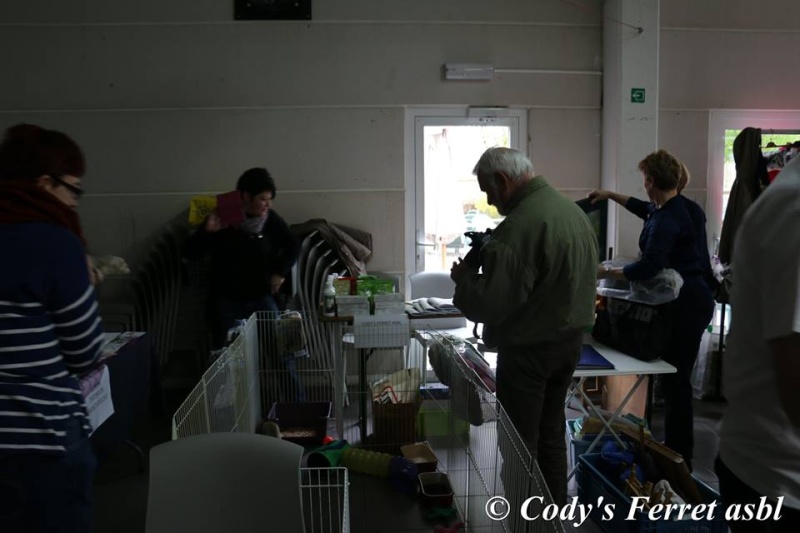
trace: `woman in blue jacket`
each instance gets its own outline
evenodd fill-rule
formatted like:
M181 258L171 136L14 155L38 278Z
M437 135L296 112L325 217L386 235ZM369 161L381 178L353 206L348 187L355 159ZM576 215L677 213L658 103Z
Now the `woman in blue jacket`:
M589 197L594 201L612 199L645 221L639 240L640 255L637 261L618 268L608 268L601 266L598 270L598 278L636 281L651 278L663 269L672 268L682 276L683 284L677 299L666 305L673 322L669 345L664 359L678 369L676 373L663 375L665 407L665 445L682 455L690 469L694 445L691 376L702 336L712 317L714 302L708 277L710 268L707 251L704 256L700 251L707 246L705 242L698 242L697 215L687 204L691 201L679 194L678 188L683 171L681 162L664 149L649 155L638 164L644 178L644 186L650 201L646 202L611 191L593 191Z
M103 335L78 216L74 209L83 191L80 180L84 172L84 158L77 144L65 134L31 125L19 125L9 129L0 145L0 244L4 252L0 267L0 531L92 532L93 519L91 503L92 483L96 462L89 440L90 425L77 377L93 367L102 345Z

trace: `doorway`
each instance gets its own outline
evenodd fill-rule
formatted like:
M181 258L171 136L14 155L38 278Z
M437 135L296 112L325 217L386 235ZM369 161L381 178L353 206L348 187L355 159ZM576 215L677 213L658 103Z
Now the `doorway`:
M711 254L716 254L725 210L732 185L736 174L732 151L732 143L738 133L746 127L762 128L762 146L765 156L770 154L769 141L779 147L800 138L800 112L794 111L760 110L711 110L709 118L709 134L708 143L709 149L707 195L706 203L707 231L710 241Z
M408 109L407 114L407 162L409 167L407 187L412 193L407 195L407 211L412 238L406 247L408 273L424 271L449 271L452 262L465 255L471 242L463 233L471 231L482 232L487 229L493 229L502 219L493 206L489 206L472 171L481 154L490 147L500 146L518 149L527 153L527 111L502 108L462 108L458 109Z

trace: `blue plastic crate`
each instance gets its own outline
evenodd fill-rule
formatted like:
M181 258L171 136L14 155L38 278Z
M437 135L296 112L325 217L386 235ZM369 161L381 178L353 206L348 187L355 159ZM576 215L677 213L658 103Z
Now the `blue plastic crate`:
M581 440L574 437L574 426L577 419L571 419L566 421L567 427L567 434L569 439L571 451L571 465L577 465L579 457L587 452L591 444L598 434L585 434ZM599 453L605 443L614 439L614 437L606 432L595 447L592 450L593 453Z
M679 521L665 520L653 521L640 511L635 514L636 520L626 521L632 501L601 472L601 454L585 454L579 458L577 477L578 497L581 502L595 504L601 495L604 499L603 507L609 503L616 505L612 520L602 521L602 509L593 509L590 516L603 531L610 533L620 533L624 532L635 533L727 533L728 529L721 506L717 506L713 520L683 520ZM719 499L719 494L703 482L693 477L705 504Z

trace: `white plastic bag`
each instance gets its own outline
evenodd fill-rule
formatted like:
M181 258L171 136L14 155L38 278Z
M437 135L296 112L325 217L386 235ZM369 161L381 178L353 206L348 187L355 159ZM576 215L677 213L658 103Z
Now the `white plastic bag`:
M597 293L602 296L611 297L651 305L659 305L677 299L684 281L679 273L673 269L663 269L650 279L631 282L623 280L616 280L602 279L597 282ZM623 266L628 263L623 263L619 260L607 261L602 264L613 268Z
M703 399L709 396L713 395L713 386L711 382L712 373L713 355L710 349L711 345L712 334L706 330L703 334L695 363L691 376L691 382L694 399Z

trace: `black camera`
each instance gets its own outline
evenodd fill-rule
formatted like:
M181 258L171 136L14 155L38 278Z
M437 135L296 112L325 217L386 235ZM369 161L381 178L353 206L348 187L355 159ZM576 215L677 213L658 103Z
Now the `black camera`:
M485 244L489 241L492 233L492 229L488 228L484 232L471 231L465 232L464 236L470 240L470 249L463 260L477 271L481 267L480 256L480 251Z

